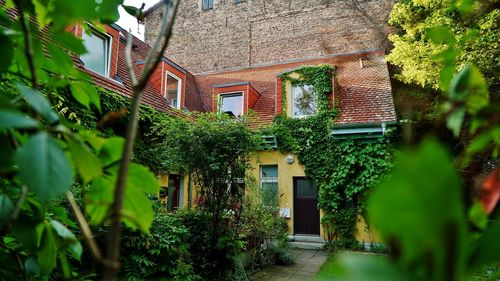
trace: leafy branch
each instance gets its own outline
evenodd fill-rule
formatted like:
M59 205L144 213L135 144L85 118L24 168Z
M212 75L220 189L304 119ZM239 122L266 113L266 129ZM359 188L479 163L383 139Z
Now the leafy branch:
M134 72L130 62L130 55L132 40L129 39L127 43L127 62L128 70L133 82L132 87L134 91L129 122L127 127L125 143L118 174L114 195L114 200L111 206L111 224L106 258L108 266L105 267L103 278L106 280L116 280L117 276L118 266L120 251L121 225L121 217L120 213L122 208L129 167L138 126L138 117L142 92L154 70L158 64L168 44L177 10L179 0L174 0L170 1L164 1L163 8L163 19L161 27L161 31L146 59L145 66L140 76L139 80L136 81Z

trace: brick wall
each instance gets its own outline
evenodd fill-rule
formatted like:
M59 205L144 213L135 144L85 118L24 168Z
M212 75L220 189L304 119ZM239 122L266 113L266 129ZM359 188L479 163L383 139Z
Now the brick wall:
M250 0L236 5L233 0L215 0L214 9L206 11L201 10L201 0L185 0L181 3L166 56L195 74L203 72L290 61L296 59L372 49L383 49L387 44L385 40L388 29L386 23L393 0ZM151 44L159 29L161 8L149 11L146 20L146 42Z

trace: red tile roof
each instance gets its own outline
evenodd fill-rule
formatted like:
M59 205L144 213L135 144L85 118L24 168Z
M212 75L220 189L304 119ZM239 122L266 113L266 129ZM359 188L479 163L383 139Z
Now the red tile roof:
M210 110L212 106L213 85L220 84L242 82L248 82L262 95L252 109L260 116L259 124L270 124L278 110L276 106L277 86L276 79L278 74L301 66L310 65L329 64L336 67L336 78L337 86L335 92L335 98L338 102L340 114L336 121L337 124L353 124L372 123L393 122L397 120L393 100L389 74L383 51L364 51L348 54L331 55L326 57L265 66L258 66L228 71L207 73L195 75L196 82L206 110ZM359 59L363 58L363 67L361 69Z

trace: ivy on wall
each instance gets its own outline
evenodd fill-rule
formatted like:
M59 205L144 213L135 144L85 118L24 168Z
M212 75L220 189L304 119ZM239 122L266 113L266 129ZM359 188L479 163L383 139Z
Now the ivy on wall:
M332 78L335 68L330 65L320 65L316 66L304 66L287 73L281 74L282 86L282 95L283 115L286 116L287 110L287 101L286 86L288 81L293 86L311 85L316 96L317 107L319 112L323 112L328 111L330 99L328 95L332 93Z
M283 98L286 99L286 82L290 81L294 85L313 85L318 107L318 114L304 118L287 118L285 113L276 117L272 129L277 138L278 149L283 152L290 152L298 155L298 160L305 168L305 173L317 186L319 190L319 205L325 212L321 222L324 227L328 240L340 247L350 248L359 245L355 240L356 227L359 215L366 216L365 197L371 189L383 176L387 174L392 165L391 146L387 138L369 142L351 139L341 140L336 140L332 138L331 134L338 111L330 108L330 96L332 89L332 78L334 74L334 67L322 65L301 67L293 73L299 74L299 78L292 78L290 73L282 77ZM282 104L286 105L286 100Z

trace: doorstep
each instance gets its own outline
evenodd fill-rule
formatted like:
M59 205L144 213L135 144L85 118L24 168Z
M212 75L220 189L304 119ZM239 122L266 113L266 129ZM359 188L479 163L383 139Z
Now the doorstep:
M322 237L315 235L292 235L294 236L289 236L289 243L292 248L300 249L313 250L321 250L323 249L326 242Z

